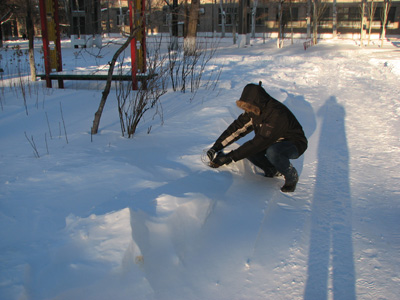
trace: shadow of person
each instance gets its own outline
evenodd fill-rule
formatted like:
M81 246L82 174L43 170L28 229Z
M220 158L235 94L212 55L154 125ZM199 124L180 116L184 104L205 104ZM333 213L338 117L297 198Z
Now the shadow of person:
M306 101L303 96L298 96L291 94L285 90L281 89L282 92L287 94L287 97L283 103L284 105L288 107L295 116L303 128L305 135L308 140L312 135L316 128L316 120L314 111L310 103ZM297 159L295 163L294 163L300 175L301 174L303 166L304 159L304 155L303 155Z
M349 178L349 156L346 136L345 121L345 110L337 101L335 97L331 96L318 112L318 117L322 119L318 150L318 162L315 188L312 206L310 241L307 280L304 295L304 300L328 299L328 290L332 290L333 299L356 299L355 290L355 277L352 242L352 230L351 217L352 213Z

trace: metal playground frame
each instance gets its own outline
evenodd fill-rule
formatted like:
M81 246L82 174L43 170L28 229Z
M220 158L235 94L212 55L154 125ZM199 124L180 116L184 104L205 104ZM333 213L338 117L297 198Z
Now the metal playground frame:
M58 88L64 88L64 80L106 80L108 76L97 74L67 74L62 71L62 62L58 6L58 0L39 0L44 56L45 74L37 75L42 79L46 80L46 86L52 89L52 80L58 80ZM131 75L114 75L111 80L131 80L133 89L138 90L138 81L144 81L147 79L146 72L146 45L145 0L128 0L129 6L130 28L131 35L135 28L140 28L135 33L133 38L130 43L131 49Z

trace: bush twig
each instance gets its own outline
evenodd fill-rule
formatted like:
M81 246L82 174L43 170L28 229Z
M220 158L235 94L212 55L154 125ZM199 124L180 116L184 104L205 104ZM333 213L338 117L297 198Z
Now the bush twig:
M64 119L63 114L61 102L60 103L60 110L63 124L64 130L66 141L67 145L68 144L68 140L66 128Z
M40 156L35 143L32 135L31 138L32 139L29 139L26 132L24 132L25 134L25 136L28 141L33 149L33 152L36 158L40 158Z

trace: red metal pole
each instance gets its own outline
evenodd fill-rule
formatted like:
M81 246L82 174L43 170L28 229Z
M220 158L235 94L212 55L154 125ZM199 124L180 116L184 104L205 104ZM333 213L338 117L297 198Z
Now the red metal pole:
M50 81L49 75L51 71L50 60L49 46L48 37L47 27L46 12L46 8L44 0L39 0L40 14L41 20L42 38L44 54L45 71L46 79L46 86L51 89L52 85L51 80Z

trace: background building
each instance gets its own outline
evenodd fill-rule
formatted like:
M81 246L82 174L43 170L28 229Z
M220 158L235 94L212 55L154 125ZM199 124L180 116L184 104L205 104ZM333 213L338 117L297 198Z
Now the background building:
M384 20L383 14L387 2L390 6L385 27L387 35L400 35L400 0L392 1L374 1L374 10L371 18L371 1L355 0L351 1L335 0L322 1L318 0L261 0L255 1L245 0L203 0L200 4L198 28L198 32L214 35L219 35L237 33L239 22L244 20L248 33L255 35L274 36L292 34L298 36L311 35L313 20L316 20L318 33L328 37L332 35L342 36L346 35L357 36L369 32L371 24L371 34L381 35ZM129 9L127 0L59 0L60 27L62 35L78 39L83 35L93 35L121 33L129 33ZM172 12L175 11L178 22L178 36L185 36L187 27L190 2L186 0L148 0L146 4L147 30L148 34L172 32L171 28ZM3 40L21 38L26 35L24 7L26 0L3 0L0 4L1 31ZM41 35L38 5L38 0L31 0L35 14L35 29L36 35ZM317 3L317 9L314 9L313 3ZM241 1L243 9L238 6Z

